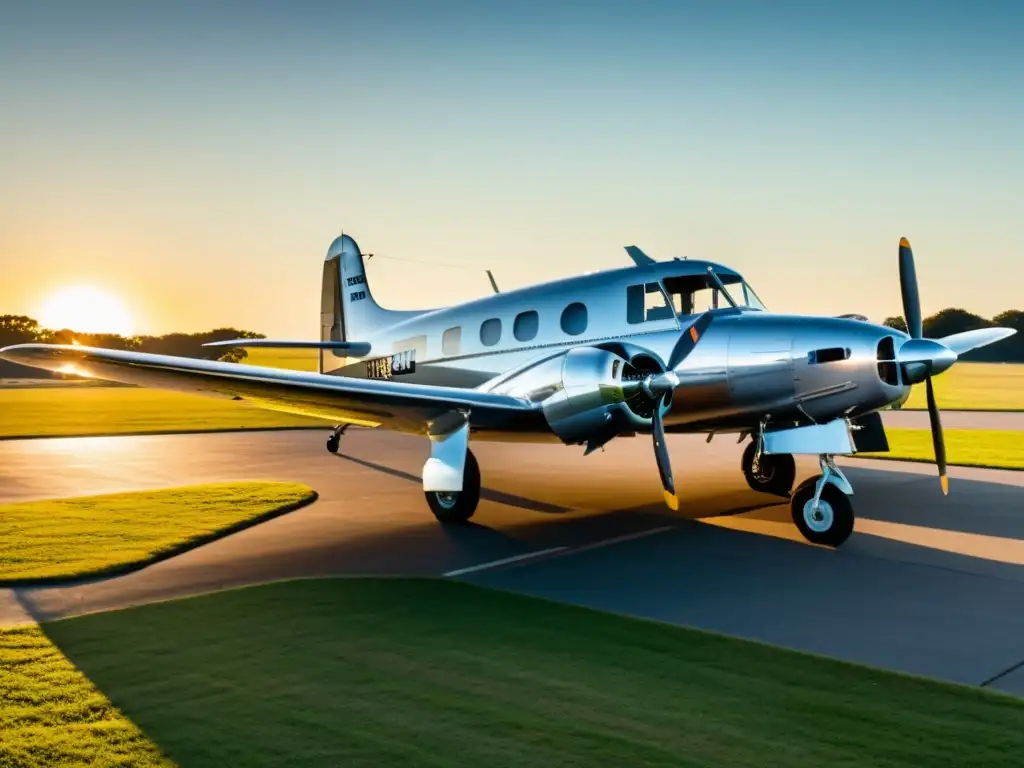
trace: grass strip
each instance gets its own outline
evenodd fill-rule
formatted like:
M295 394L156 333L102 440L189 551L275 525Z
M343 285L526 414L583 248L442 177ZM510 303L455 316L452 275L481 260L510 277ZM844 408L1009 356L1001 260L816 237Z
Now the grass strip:
M1019 470L1024 469L1024 433L1014 430L995 430L966 429L962 430L944 430L944 439L947 455L947 462L951 465L998 468ZM894 459L934 463L934 449L930 431L925 429L887 429L886 433L890 446L890 452L857 454L858 458Z
M183 766L473 766L630 765L663 766L1016 766L1024 752L1024 701L986 691L900 675L723 636L598 612L451 581L410 579L339 579L280 583L54 622L44 626L51 639L168 757Z
M0 630L0 765L21 768L69 768L73 766L153 768L173 765L159 751L61 652L38 627L21 627Z
M0 389L0 438L151 434L293 427L313 427L330 428L330 422L314 418L259 409L241 402L181 393L130 387L60 387Z
M239 482L210 484L155 490L0 505L0 586L37 584L117 574L133 570L304 505L317 498L315 491L299 483Z

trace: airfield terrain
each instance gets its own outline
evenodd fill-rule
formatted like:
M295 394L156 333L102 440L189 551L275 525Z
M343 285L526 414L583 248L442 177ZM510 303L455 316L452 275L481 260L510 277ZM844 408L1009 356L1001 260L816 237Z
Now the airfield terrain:
M418 483L426 448L421 441L386 432L352 429L343 439L341 456L326 453L323 432L300 431L8 441L0 443L0 501L8 502L228 480L280 480L306 483L320 494L315 504L125 576L74 586L20 588L0 592L0 621L7 624L81 614L278 579L351 574L443 576L622 613L709 629L845 659L1024 695L1024 484L1024 473L952 467L950 496L943 498L932 466L897 462L845 461L856 492L857 532L835 552L805 544L789 519L788 505L748 490L739 471L740 446L731 438L669 437L682 500L680 514L669 513L662 504L649 439L619 440L589 458L560 446L475 444L486 487L472 526L445 529L428 512ZM800 477L815 473L814 462L800 462ZM888 414L895 425L918 415Z

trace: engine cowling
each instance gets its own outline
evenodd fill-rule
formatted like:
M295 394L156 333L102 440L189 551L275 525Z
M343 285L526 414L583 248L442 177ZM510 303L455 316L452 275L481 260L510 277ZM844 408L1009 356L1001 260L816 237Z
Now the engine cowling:
M586 444L591 451L621 434L649 430L655 407L668 409L668 398L650 395L644 388L644 380L665 370L663 363L648 350L616 343L615 349L596 347L577 347L532 364L505 377L493 390L539 402L546 421L557 437L567 444Z

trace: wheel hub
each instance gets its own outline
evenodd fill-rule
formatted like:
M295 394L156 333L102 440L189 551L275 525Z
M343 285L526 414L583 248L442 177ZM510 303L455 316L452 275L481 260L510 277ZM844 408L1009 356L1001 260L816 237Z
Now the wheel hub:
M765 461L763 457L759 459L755 457L752 463L751 469L751 473L755 480L762 484L770 482L774 477L775 473L775 469L770 461Z
M817 509L814 508L814 501L813 498L804 503L803 514L804 520L809 529L817 533L822 533L827 531L832 527L834 519L834 512L830 503L823 499L819 500Z
M451 509L456 505L458 498L458 492L438 492L435 494L438 504L446 509Z

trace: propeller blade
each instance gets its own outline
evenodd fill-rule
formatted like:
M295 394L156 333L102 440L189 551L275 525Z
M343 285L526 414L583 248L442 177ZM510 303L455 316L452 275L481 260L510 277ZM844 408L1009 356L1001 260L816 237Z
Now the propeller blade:
M958 333L941 338L939 342L959 355L970 351L999 341L1015 334L1017 330L1010 328L991 327Z
M652 436L655 456L663 488L665 502L670 509L677 512L679 505L670 460L666 445L662 409L662 398L670 397L680 382L675 370L692 351L706 332L715 316L710 312L705 312L695 319L691 326L683 332L670 354L667 370L660 374L648 378L644 385L644 390L655 402L652 419Z
M913 254L909 241L905 238L901 238L899 246L899 264L900 284L903 304L904 316L909 335L913 338L918 339L923 337L923 326L917 280Z
M948 493L948 482L946 456L943 433L939 411L935 400L932 380L930 376L926 381L927 403L930 421L936 464L938 468L941 487L944 495Z
M709 312L705 312L696 319L687 330L682 333L671 353L667 366L669 371L674 370L692 351L700 339L706 332L715 316Z
M652 431L654 450L663 488L665 502L670 509L677 511L679 506L668 451L666 446L663 419L660 407L656 407L653 415Z

